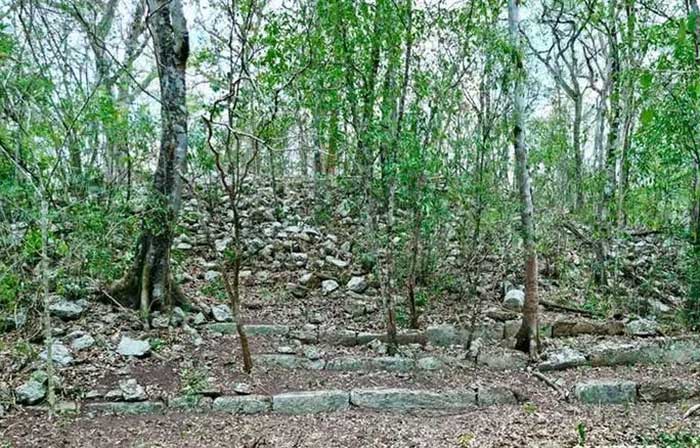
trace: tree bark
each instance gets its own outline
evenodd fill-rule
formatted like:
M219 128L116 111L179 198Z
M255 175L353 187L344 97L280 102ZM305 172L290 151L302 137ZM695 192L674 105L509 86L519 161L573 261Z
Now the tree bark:
M615 190L616 175L615 170L619 144L621 115L620 106L620 60L617 23L617 0L610 0L609 5L608 43L609 47L610 69L609 123L609 127L605 151L605 156L603 170L603 186L597 212L598 218L596 223L598 238L598 243L596 249L597 266L594 275L594 280L598 286L606 286L608 282L607 262L609 241L611 232L611 214Z
M573 142L575 182L575 207L578 211L582 209L584 200L583 195L583 157L581 141L581 128L583 117L583 95L578 91L574 98L574 111L573 134L572 138Z
M150 309L154 307L170 308L174 303L185 303L184 297L173 280L170 268L170 254L174 228L181 203L182 181L188 144L185 69L189 53L189 42L187 26L180 0L148 0L149 14L148 27L153 40L160 83L161 99L161 139L158 161L153 183L153 191L149 200L150 209L142 223L142 232L133 266L122 281L114 287L114 293L116 297L134 308L139 308L143 319L147 321Z
M525 82L527 74L525 69L523 52L520 41L520 6L521 0L508 0L508 14L509 30L512 48L514 71L513 100L513 140L516 162L516 178L519 188L521 215L521 227L525 257L525 300L522 324L517 334L516 348L529 354L531 358L535 358L539 349L538 312L538 288L537 256L535 244L534 209L531 184L528 169L528 153L525 142Z

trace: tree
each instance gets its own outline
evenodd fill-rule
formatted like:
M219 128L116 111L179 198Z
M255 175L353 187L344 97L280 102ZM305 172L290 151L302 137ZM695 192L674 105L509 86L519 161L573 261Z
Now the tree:
M156 169L136 253L132 267L126 275L113 289L114 296L135 308L139 307L142 319L147 320L150 309L154 306L168 308L177 303L185 303L185 298L173 279L170 266L170 253L175 225L181 203L182 177L184 173L188 144L185 70L189 54L189 39L187 25L180 0L148 0L149 13L148 26L153 41L160 84L161 130L160 147Z
M525 82L527 75L524 63L524 58L520 40L520 0L508 0L508 22L512 48L513 78L513 143L515 151L516 165L516 180L518 185L520 201L521 231L523 241L525 260L525 299L522 324L517 334L516 348L529 353L534 358L539 349L538 312L538 286L537 255L535 243L534 210L531 185L528 164L528 152L525 139L526 114L525 107Z
M597 264L594 278L597 285L605 287L608 283L608 272L609 242L611 234L611 220L616 182L616 163L620 140L621 109L620 105L621 97L621 88L620 84L621 66L618 30L617 26L618 12L617 0L609 0L608 7L607 23L606 25L610 63L610 85L608 119L608 133L605 148L604 163L602 167L602 175L600 199L598 203L596 224L598 236L596 251L597 257Z

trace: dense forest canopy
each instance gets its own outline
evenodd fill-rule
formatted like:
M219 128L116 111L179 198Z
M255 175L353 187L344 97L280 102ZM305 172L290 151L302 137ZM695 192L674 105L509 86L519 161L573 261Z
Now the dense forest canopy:
M39 332L52 357L51 305L56 298L95 300L135 312L146 330L157 314L195 307L201 295L227 303L237 326L245 372L253 371L244 304L256 295L245 287L249 270L275 261L264 221L337 230L353 223L352 249L328 250L329 263L344 270L341 254L352 256L353 278L370 279L390 356L398 352L400 330L425 328L432 308L451 295L469 309L471 326L481 321L489 298L522 289L514 347L536 360L542 352L542 309L573 310L599 319L654 315L673 328L691 332L700 328L700 24L698 0L274 0L0 0L0 327L8 331L27 325ZM200 237L213 273L201 289L190 284L204 260L190 242ZM306 276L326 269L308 262L291 242L283 248ZM305 297L310 287L293 279L281 281L279 294ZM338 278L320 275L324 295L332 293L330 281ZM288 203L301 190L309 199ZM224 221L223 234L208 231Z

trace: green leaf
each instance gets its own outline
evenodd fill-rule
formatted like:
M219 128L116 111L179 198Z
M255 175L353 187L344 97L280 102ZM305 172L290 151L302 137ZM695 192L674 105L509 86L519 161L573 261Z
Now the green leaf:
M649 108L648 108L643 111L642 110L641 116L640 118L643 125L646 126L650 125L653 121L655 117L655 113L653 109Z
M685 21L681 21L679 25L679 29L677 39L677 43L679 47L681 47L685 45L687 30L686 23Z

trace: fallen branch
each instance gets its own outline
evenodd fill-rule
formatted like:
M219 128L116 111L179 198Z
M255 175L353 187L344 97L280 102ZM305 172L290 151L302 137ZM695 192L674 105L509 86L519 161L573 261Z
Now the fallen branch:
M690 417L698 411L700 411L700 404L696 404L688 409L683 416L683 419L686 419Z
M562 389L556 382L537 370L528 369L529 373L530 373L535 377L543 382L551 388L560 395L560 396L564 401L569 402L569 395L568 391Z
M594 245L594 241L572 223L567 221L562 223L563 228L567 230L578 239L587 245L592 246Z

